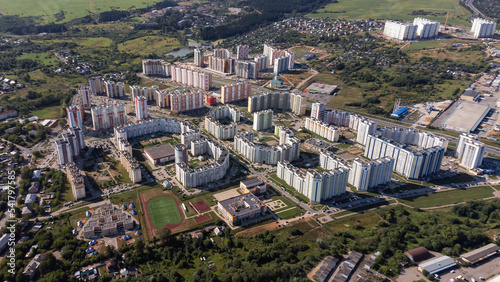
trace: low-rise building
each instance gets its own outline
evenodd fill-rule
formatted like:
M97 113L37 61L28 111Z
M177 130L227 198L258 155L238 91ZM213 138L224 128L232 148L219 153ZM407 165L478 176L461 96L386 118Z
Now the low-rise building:
M146 157L152 164L156 165L164 163L171 161L175 159L175 151L172 145L170 144L161 144L163 145L158 145L150 147L145 148L144 151Z
M426 270L428 274L433 275L438 273L456 266L456 265L455 261L451 258L447 256L444 256L437 258L418 265L418 269L421 273L424 270Z
M240 182L240 187L243 191L245 193L251 193L255 195L259 195L265 193L270 185L267 184L259 178L255 177L250 179L244 180Z
M43 261L45 258L45 254L37 254L28 264L25 268L22 274L29 278L31 281L36 274L40 265Z
M89 239L98 237L103 236L110 236L117 235L120 231L127 230L134 228L134 221L131 215L126 214L122 209L119 209L113 206L113 204L105 204L100 206L99 210L93 214L86 224L83 229L83 234L84 238Z
M418 247L416 248L405 252L405 254L410 260L415 261L421 261L426 259L430 257L431 255L428 250L424 247Z
M460 256L461 259L466 262L472 264L474 264L497 254L500 250L500 246L497 245L493 243L491 243L472 251L464 254Z
M251 193L248 193L241 195L224 200L218 203L218 210L221 215L229 222L234 225L245 225L247 220L255 220L256 218L263 217L267 211L267 206L260 201L256 196Z

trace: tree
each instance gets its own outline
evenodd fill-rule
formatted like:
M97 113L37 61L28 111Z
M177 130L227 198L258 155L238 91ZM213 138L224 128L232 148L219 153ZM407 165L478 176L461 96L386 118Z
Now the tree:
M158 229L157 234L159 238L162 243L166 243L168 240L171 234L171 230L165 227Z
M35 151L33 151L32 154L35 158L36 159L41 158L42 156L41 152L37 150Z

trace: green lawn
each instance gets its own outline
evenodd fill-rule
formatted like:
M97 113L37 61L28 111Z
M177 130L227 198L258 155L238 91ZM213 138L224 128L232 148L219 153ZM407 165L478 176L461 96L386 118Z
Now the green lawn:
M41 110L39 110L31 112L31 113L33 116L37 116L41 119L48 119L61 118L61 106L50 106L52 107L47 107Z
M181 47L177 39L173 38L167 38L159 36L147 36L127 41L118 45L118 49L123 52L132 53L140 55L148 55L152 53L159 55L163 53L171 52L175 47Z
M445 205L458 203L476 199L481 199L493 196L493 189L487 186L482 186L478 187L474 187L463 189L456 189L448 191L433 193L421 196L405 198L398 201L419 208L425 208Z
M314 18L326 17L337 18L360 19L389 19L411 21L419 15L410 15L414 11L423 10L433 14L424 15L423 17L441 22L443 25L446 18L446 12L450 13L448 24L464 24L471 25L467 18L473 15L460 5L458 0L444 0L440 1L424 0L418 2L406 0L401 1L393 0L338 0L338 3L332 3L327 5L324 9L319 9L317 12L307 15Z
M17 57L16 59L20 60L25 59L30 59L41 63L47 66L53 66L57 65L60 61L56 56L49 52L44 52L42 53L25 53Z
M302 210L297 208L294 208L292 209L277 213L278 216L283 219L287 219L292 218L302 213L303 212Z
M157 228L165 227L168 223L174 225L180 223L182 219L179 210L175 201L173 198L166 196L156 197L152 199L147 202L147 207L152 225Z
M55 14L61 11L65 11L65 18L60 22L65 22L77 18L83 17L90 13L100 13L105 11L109 11L113 9L122 10L126 10L133 7L140 8L145 7L160 1L158 0L91 0L87 1L77 0L51 1L14 0L0 0L0 11L4 14L10 15L31 16L40 16L47 22L56 21Z

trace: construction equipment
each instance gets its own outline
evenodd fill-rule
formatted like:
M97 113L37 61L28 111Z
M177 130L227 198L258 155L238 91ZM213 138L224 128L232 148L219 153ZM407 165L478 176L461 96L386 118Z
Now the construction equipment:
M447 12L446 18L443 30L444 32L446 29L447 23L449 15L449 12Z

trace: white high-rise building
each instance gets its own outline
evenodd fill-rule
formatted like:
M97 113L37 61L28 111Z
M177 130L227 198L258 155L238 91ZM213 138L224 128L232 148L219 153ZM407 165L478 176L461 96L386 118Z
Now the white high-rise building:
M468 133L464 133L460 135L459 138L455 152L455 156L459 158L459 160L462 156L465 146L466 143L475 141L479 142L479 137Z
M166 77L171 75L170 71L171 65L171 64L162 60L158 59L148 59L146 60L142 60L142 62L143 74L149 76L157 76Z
M335 142L339 140L340 134L340 129L322 122L313 118L306 118L305 123L305 128L322 137L330 141L331 141Z
M61 166L71 162L73 162L73 149L71 145L68 141L64 139L60 139L55 142L56 151L58 158L58 162Z
M94 130L100 130L112 128L116 126L122 125L127 123L127 119L126 108L125 104L114 103L107 106L101 107L94 106L91 111L92 117L93 126Z
M91 92L93 95L104 94L105 92L104 80L103 79L101 76L95 76L97 77L93 77L89 78L89 83Z
M283 56L285 57L280 57L275 59L274 64L274 69L273 69L275 74L277 73L281 73L286 72L289 70L290 58L289 56Z
M326 109L326 105L322 103L318 102L317 103L313 103L311 109L311 115L310 117L320 121L324 121L324 114Z
M377 128L377 123L373 122L369 120L362 120L359 124L358 126L357 135L356 141L365 146L369 135L375 133L375 132Z
M460 160L460 164L464 167L469 169L473 169L479 167L482 163L484 156L486 147L484 143L476 141L466 141Z
M264 111L255 112L253 115L253 128L255 131L259 131L268 129L272 127L273 115L273 111L271 110L262 110Z
M472 33L474 38L479 38L494 37L495 32L497 24L495 22L480 18L476 18L472 21L472 25L471 32Z
M384 35L388 36L388 37L400 40L412 40L416 39L417 27L416 25L404 23L393 21L388 20L385 24L384 31Z
M418 17L414 19L413 25L416 25L417 27L416 35L421 39L424 39L436 37L438 34L440 26L440 22L433 21L423 18Z
M123 97L124 95L124 84L121 82L116 82L109 80L104 82L105 90L107 96L111 98L118 97Z
M294 188L300 193L309 198L311 202L320 202L345 193L349 170L341 167L322 172L319 172L315 170L310 170L305 173L292 165L287 161L278 161L277 175L278 177Z
M387 157L371 161L370 162L364 161L358 158L354 159L351 170L349 174L348 182L355 187L360 191L367 191L376 186L388 183L391 181L392 171L394 164L394 159Z
M139 119L147 119L149 116L148 117L147 101L146 97L142 96L138 97L135 97L135 105L136 117Z

